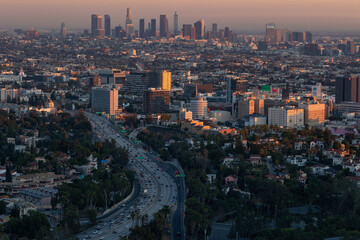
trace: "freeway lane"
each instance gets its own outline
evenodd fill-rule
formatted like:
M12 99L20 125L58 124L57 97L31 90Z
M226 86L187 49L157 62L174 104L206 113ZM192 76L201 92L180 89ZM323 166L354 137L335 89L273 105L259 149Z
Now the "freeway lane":
M138 146L128 139L121 135L117 129L105 118L89 113L84 113L92 124L94 130L102 140L108 139L109 140L114 139L117 145L127 149L129 153L129 168L133 170L137 179L139 180L141 189L139 197L121 206L117 209L109 216L104 218L102 222L97 227L93 227L84 232L77 235L79 239L117 239L121 236L127 236L130 232L130 228L135 225L135 222L141 223L141 220L131 219L131 212L137 211L138 219L145 215L148 215L148 223L152 218L154 213L158 211L166 205L170 206L176 204L176 200L178 190L176 182L167 172L160 168L158 164L154 162L153 158L149 157L146 151Z

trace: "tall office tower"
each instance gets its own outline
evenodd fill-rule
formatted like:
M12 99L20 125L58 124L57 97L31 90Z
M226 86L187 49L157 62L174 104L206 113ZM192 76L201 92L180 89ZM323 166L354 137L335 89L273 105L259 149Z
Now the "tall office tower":
M262 115L264 115L264 100L262 99L254 99L255 104L254 113Z
M121 92L132 93L138 95L142 95L144 91L148 89L150 87L149 74L148 72L130 72L132 73L126 75L126 82L124 86L120 89Z
M227 102L232 103L234 103L234 93L236 92L241 93L245 93L247 90L247 80L244 80L239 77L233 76L227 76L226 79L226 90Z
M347 41L346 47L345 49L345 53L352 55L355 54L355 50L354 41Z
M145 21L144 19L140 19L139 22L139 36L142 38L146 37L145 36Z
M156 36L156 29L157 31L156 24L156 19L151 19L151 27L150 34L153 38L154 37Z
M287 30L289 29L284 29L282 32L282 41L285 42L291 42L292 35L291 31Z
M149 83L151 88L154 88L166 90L170 91L171 89L172 78L172 74L170 71L164 70L163 71L149 72Z
M304 42L305 40L305 32L292 32L292 41L300 42Z
M124 30L126 30L126 34L127 36L131 36L134 32L134 26L132 20L131 8L127 8L126 21L126 26L125 24L126 29Z
M160 15L160 37L162 37L167 38L168 36L168 21L166 17L166 15Z
M352 76L348 77L342 76L337 76L336 79L336 89L335 87L336 93L336 102L337 104L343 102L355 102L360 103L360 77L358 76Z
M275 32L275 42L280 43L278 42L283 42L282 37L282 30L280 29L276 29Z
M225 27L224 32L224 37L228 39L229 39L230 35L230 31L229 27Z
M65 26L65 22L64 24L62 21L60 31L60 36L65 37L67 33L67 30Z
M143 92L143 113L145 114L164 113L169 111L170 99L170 91L166 90L151 88Z
M174 17L174 34L177 35L179 31L178 30L178 23L179 25L178 19L178 15L176 11L175 10Z
M105 32L105 36L111 36L111 20L110 15L106 14L104 18Z
M271 23L270 24L266 24L266 30L265 41L268 43L274 43L275 41L275 24Z
M127 8L126 21L127 22L124 24L128 25L126 24L132 24L132 19L131 8Z
M299 127L303 127L304 125L304 109L294 108L274 107L272 107L268 109L268 126L273 125L285 127L292 127L290 128Z
M109 85L102 85L104 86L93 87L92 90L92 108L93 106L95 112L105 112L111 115L114 115L118 109L118 90L114 88L113 88Z
M191 39L191 33L192 25L190 24L183 24L183 37L186 38Z
M243 99L238 101L238 118L241 119L254 113L255 111L255 101L252 99Z
M100 15L94 14L92 15L91 16L91 35L94 37L99 36L98 34L102 31L98 31L102 29L102 16Z
M310 43L312 43L312 33L310 31L306 31L305 34L305 42Z
M211 31L212 38L217 38L218 37L217 24L218 23L213 23L212 26L212 33Z
M325 119L325 104L321 103L300 103L298 107L304 109L304 120L305 124L308 124L309 127L323 127Z
M195 38L198 39L204 39L205 35L205 26L204 19L200 19L200 20L194 23L195 31Z

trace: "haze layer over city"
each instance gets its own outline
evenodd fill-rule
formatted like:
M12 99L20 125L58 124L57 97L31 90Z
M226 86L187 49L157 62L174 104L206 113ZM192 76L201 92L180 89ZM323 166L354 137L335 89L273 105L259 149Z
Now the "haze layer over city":
M0 11L0 239L42 239L201 240L238 240L242 239L273 240L333 240L360 239L360 70L359 1L352 0L274 1L257 0L189 1L135 1L2 0Z

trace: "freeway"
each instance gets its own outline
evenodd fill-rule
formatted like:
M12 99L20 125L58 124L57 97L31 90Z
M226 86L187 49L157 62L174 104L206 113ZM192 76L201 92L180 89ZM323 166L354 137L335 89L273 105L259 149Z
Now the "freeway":
M130 232L130 228L134 226L141 223L142 216L147 216L147 223L153 218L153 214L160 210L166 205L171 206L177 206L178 186L174 177L169 174L169 172L161 168L156 158L151 157L151 155L137 144L120 134L120 131L105 118L89 113L85 113L92 125L93 130L101 140L115 140L117 146L127 149L129 154L129 168L133 170L135 174L135 178L140 182L140 195L136 198L132 198L127 202L116 209L108 216L102 219L99 224L75 236L80 239L117 239L121 236L127 236ZM137 212L137 218L133 219L131 216L133 212Z

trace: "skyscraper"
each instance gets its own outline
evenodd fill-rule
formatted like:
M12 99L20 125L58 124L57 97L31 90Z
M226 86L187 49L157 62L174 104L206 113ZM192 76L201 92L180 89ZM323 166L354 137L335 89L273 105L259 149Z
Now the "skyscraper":
M352 76L348 77L342 76L337 76L336 79L335 91L336 95L336 103L347 102L355 102L360 103L360 80L359 76Z
M127 8L126 20L126 24L124 25L131 24L132 24L132 21L131 8Z
M176 11L175 10L174 19L174 33L175 35L178 34L178 15Z
M134 32L134 26L132 22L131 8L127 8L126 21L126 32L127 36L131 36Z
M104 85L104 86L93 87L92 90L92 107L94 108L95 112L105 112L111 115L114 115L118 109L118 90L113 88L112 87L108 85Z
M304 42L305 40L305 32L292 32L292 41L300 42Z
M278 42L282 42L282 30L280 29L276 29L275 32L275 42L280 43Z
M145 21L144 19L140 19L139 22L139 36L142 38L146 37L145 36Z
M355 54L355 50L354 41L347 41L346 47L345 50L346 53L351 55Z
M111 36L111 20L109 15L107 13L104 18L105 20L105 35L107 36Z
M164 113L168 111L169 110L170 100L170 91L168 90L162 90L151 88L148 90L143 92L143 113L147 114L156 113Z
M67 30L65 26L65 23L63 22L61 23L60 36L64 37L65 35L66 37L67 31Z
M204 19L202 19L194 23L195 31L195 35L196 39L204 39L205 35L205 26Z
M157 36L156 35L156 28L157 30L156 25L156 19L151 19L151 26L150 35L153 37Z
M306 31L305 34L305 41L308 43L312 43L312 33L310 31Z
M166 37L164 38L168 37L168 19L167 21L166 15L160 15L160 37Z
M217 24L218 23L213 23L212 26L212 34L211 32L212 38L217 38L218 37Z
M151 88L154 88L166 90L170 91L171 90L172 74L170 71L164 70L163 71L149 72L149 83Z
M99 36L99 33L102 28L102 17L101 15L93 14L91 16L91 35L94 37Z
M271 23L270 24L266 24L266 32L265 41L268 43L274 43L275 41L275 24Z
M186 38L191 39L191 33L192 25L190 24L183 24L183 37Z

